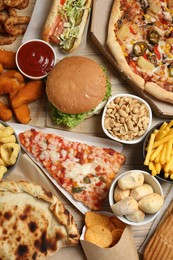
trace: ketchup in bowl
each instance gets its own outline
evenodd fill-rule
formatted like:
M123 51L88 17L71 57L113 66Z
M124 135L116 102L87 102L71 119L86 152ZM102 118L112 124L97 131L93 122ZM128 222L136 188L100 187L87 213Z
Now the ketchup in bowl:
M27 77L33 79L38 79L46 77L51 70L54 66L55 65L56 57L54 50L49 44L44 41L35 39L37 40L31 40L24 43L20 46L16 54L16 62L17 66L21 73L25 75Z

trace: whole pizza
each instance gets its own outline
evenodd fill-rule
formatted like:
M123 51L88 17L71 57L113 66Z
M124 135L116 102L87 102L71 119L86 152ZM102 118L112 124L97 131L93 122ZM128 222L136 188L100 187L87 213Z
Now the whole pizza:
M108 28L107 44L120 69L132 82L136 86L158 99L166 102L173 103L173 0L115 0L112 7Z

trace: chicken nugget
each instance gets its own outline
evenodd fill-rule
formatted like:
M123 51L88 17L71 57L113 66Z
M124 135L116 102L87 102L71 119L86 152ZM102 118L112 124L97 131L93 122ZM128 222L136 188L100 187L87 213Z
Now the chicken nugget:
M35 81L31 81L25 84L24 87L21 88L14 97L13 99L12 97L11 103L13 108L19 107L24 104L28 104L33 102L37 100L42 97L45 92L44 86L44 82L41 80L37 80Z
M18 71L13 69L14 70L9 70L4 72L2 75L3 76L10 78L15 78L19 83L23 83L25 81L25 77L19 72Z
M30 119L31 120L29 107L28 106L27 104L24 104L16 108L13 108L13 111L16 118L20 123L25 124L29 123Z
M19 86L19 82L16 79L12 78L10 78L0 75L0 95L5 94L7 94L16 90L16 88L17 90Z
M16 54L15 52L9 51L4 50L0 49L0 62L5 69L11 69L16 68L15 56Z
M12 112L10 108L8 107L9 106L0 101L0 119L4 121L9 121L12 117Z

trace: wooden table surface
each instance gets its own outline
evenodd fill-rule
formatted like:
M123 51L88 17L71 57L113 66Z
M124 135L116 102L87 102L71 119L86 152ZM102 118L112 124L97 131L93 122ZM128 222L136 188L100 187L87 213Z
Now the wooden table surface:
M89 33L88 35L87 42L85 48L76 54L88 57L94 60L100 64L107 68L107 72L111 82L112 86L112 94L125 93L135 94L127 83L123 81L119 75L108 61L91 41ZM120 173L129 170L135 169L144 170L142 152L142 148L143 142L133 145L123 145L123 152L126 156L126 160L125 164L121 167ZM40 101L30 105L32 119L30 123L31 124L39 126L48 126L48 120L47 107L44 102ZM77 260L81 260L86 259L81 246L80 245L72 248L65 248L59 251L56 257L51 257L50 259L64 260L66 259ZM95 116L92 121L88 121L88 125L89 126L85 125L85 131L86 135L91 134L91 135L105 137L105 136L101 128L100 120L102 116ZM145 225L136 227L132 227L135 242L137 250L143 242L152 224L152 223ZM72 205L69 202L66 198L62 196L62 201L73 215L81 233L84 222L84 216ZM171 185L167 183L161 183L164 191L165 197ZM152 125L154 125L158 122L163 120L153 115L153 120ZM90 131L91 125L94 120L98 123L96 127L92 127L92 131ZM110 211L110 209L107 201L104 206L103 210L107 210ZM33 5L35 1L31 1ZM89 130L87 134L87 126ZM79 130L82 132L82 129ZM42 104L40 107L40 103Z

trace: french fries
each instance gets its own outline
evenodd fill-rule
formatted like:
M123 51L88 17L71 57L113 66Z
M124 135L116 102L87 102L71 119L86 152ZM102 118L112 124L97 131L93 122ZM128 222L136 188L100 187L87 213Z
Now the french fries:
M165 122L162 124L160 128L155 130L151 135L149 139L148 146L147 144L146 151L147 151L144 162L144 165L148 167L152 174L154 176L158 174L162 171L164 172L164 177L167 178L173 179L173 127L173 118L169 123Z

